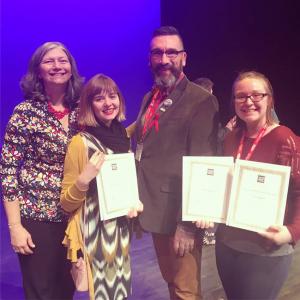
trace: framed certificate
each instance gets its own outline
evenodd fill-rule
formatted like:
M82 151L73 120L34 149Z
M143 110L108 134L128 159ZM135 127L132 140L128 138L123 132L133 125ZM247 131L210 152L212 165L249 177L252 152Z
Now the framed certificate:
M131 208L136 207L139 200L134 153L126 153L124 154L113 154L105 155L105 160L99 173L96 178L98 193L100 216L101 220L106 220L126 215Z
M233 167L234 166L233 157L201 157L185 156L183 159L183 184L182 215L182 220L187 221L194 221L204 219L212 222L225 223L227 215L228 203L230 195Z
M285 211L290 172L290 167L286 166L263 163L241 160L236 160L229 209L228 211L227 224L228 225L248 230L258 232L266 230L271 225L282 225Z

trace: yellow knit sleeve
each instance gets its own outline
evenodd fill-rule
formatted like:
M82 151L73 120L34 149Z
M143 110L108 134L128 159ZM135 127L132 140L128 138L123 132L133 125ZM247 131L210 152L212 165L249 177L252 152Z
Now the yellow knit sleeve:
M136 129L136 121L135 121L132 123L127 127L126 128L127 136L130 138L133 136Z
M82 137L78 134L72 138L67 150L64 166L64 175L62 183L62 188L60 200L61 205L64 210L68 212L72 212L79 208L85 200L86 196L86 191L80 191L75 184L78 177L82 171L87 162L87 152Z
M63 242L62 242L65 247L67 247L67 258L73 262L77 262L78 256L77 258L78 250L81 250L83 254L83 245L82 236L80 228L80 215L81 211L80 209L75 213L73 214L69 220L67 228L65 232L65 236Z

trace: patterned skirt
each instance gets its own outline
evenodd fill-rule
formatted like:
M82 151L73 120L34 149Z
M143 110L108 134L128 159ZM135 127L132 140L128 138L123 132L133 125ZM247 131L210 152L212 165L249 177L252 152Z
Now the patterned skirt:
M87 198L85 211L85 218L81 215L81 228L84 229L84 240L85 248L91 268L94 286L95 300L121 300L128 297L131 293L131 272L129 251L130 239L129 223L126 217L122 217L106 221L101 221L100 218L98 200L91 197Z

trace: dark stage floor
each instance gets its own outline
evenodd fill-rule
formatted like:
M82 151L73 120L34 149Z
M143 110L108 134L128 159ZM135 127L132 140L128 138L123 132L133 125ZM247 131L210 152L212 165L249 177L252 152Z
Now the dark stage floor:
M133 295L128 299L133 300L168 300L168 295L167 289L163 281L158 268L154 251L152 245L151 235L147 234L140 240L133 239L132 246L133 291ZM16 255L11 249L9 241L9 236L5 219L1 208L1 252L0 275L0 300L20 300L24 299L21 284L21 276L19 271L19 267ZM214 246L209 246L204 248L202 260L202 291L205 300L217 300L226 299L215 267ZM282 290L279 300L296 300L300 299L300 245L298 245L295 255L289 278ZM87 294L83 293L76 293L75 300L83 300L88 299Z

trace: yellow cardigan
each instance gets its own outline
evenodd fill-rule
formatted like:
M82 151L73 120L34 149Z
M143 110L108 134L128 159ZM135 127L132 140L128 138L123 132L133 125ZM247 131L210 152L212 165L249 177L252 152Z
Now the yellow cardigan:
M86 191L80 191L75 184L78 177L87 163L88 159L87 149L83 138L80 134L76 134L71 140L66 154L64 166L64 177L62 183L62 188L60 200L61 206L65 211L73 213L69 220L63 243L68 248L67 257L72 262L77 262L77 255L79 249L87 258L87 254L84 250L81 230L80 227L80 219L81 213L86 197ZM90 265L85 258L85 261L88 273L89 295L91 300L95 300L94 292L94 288L92 274ZM129 138L134 132L135 128L135 122L126 129Z
M86 198L86 192L80 190L76 187L75 183L79 175L82 171L87 162L87 150L84 142L84 138L78 134L73 137L69 145L65 159L64 170L64 177L62 183L62 189L60 201L61 205L65 211L73 213L69 220L67 228L65 232L65 237L62 243L68 248L67 257L72 262L76 262L78 258L77 255L78 250L82 250L81 251L87 259L87 254L84 250L81 230L80 227L80 218L83 205ZM92 275L90 265L85 258L85 261L88 273L89 293L90 299L94 300L94 288Z

